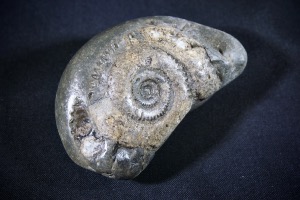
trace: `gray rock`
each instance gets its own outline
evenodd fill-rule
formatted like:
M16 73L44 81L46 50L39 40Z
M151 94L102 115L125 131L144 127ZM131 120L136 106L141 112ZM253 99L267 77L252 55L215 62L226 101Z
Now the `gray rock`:
M215 29L182 19L171 17L149 17L129 21L97 35L82 47L72 59L64 71L58 88L55 107L57 127L64 146L68 154L74 162L83 167L112 178L128 179L136 177L148 164L157 151L188 112L198 107L216 92L238 76L243 70L247 61L246 51L240 43L230 35Z

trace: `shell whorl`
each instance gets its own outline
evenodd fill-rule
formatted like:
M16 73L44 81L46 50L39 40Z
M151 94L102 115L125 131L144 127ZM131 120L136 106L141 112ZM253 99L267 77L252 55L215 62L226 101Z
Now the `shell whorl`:
M164 116L173 105L174 99L174 91L179 90L174 88L174 82L183 82L182 89L188 90L187 86L184 82L186 78L184 73L178 68L182 67L176 63L175 59L163 51L155 49L148 49L148 53L142 52L133 52L133 54L137 54L140 58L134 66L131 65L134 63L128 63L129 65L122 63L116 64L111 71L109 86L111 86L110 91L111 99L118 108L124 113L130 116L132 119L140 121L152 121Z
M143 69L138 71L134 78L131 81L132 85L131 89L131 93L125 101L125 108L130 114L132 118L140 120L153 120L159 117L164 115L170 105L172 89L171 84L168 78L161 70L155 69Z

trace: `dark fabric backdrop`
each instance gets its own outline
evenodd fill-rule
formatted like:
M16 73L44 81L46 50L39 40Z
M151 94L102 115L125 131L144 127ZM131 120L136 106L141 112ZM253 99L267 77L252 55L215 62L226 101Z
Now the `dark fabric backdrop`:
M196 1L165 1L161 0L141 1L54 1L29 0L21 2L13 1L0 3L1 26L0 33L0 193L0 199L295 199L300 198L300 98L300 62L299 41L300 31L299 8L295 1ZM156 155L146 170L135 179L127 181L112 180L79 167L67 156L57 132L54 113L54 99L60 77L69 60L84 43L94 35L110 27L130 19L153 15L167 15L179 17L226 31L241 41L248 53L248 66L240 77L212 97L205 105L188 115L177 128Z

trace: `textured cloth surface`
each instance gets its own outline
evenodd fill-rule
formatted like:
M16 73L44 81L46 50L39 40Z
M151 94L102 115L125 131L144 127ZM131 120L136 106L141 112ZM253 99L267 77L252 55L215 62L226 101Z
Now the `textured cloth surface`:
M300 32L299 7L295 1L198 1L174 1L153 0L149 1L64 1L52 1L28 0L23 2L13 1L0 3L1 42L0 49L0 199L7 199L295 199L300 198L300 98L300 50ZM189 114L185 118L158 152L146 170L135 179L127 181L112 180L79 167L70 160L63 147L56 129L54 110L55 95L60 77L67 63L80 47L94 35L108 28L130 19L154 15L166 15L179 17L222 30L236 37L244 46L248 53L248 63L244 72L239 78L217 93L203 106Z

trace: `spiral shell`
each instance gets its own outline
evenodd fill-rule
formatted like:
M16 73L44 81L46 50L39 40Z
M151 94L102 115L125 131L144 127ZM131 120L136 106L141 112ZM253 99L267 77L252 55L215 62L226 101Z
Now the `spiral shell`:
M68 154L78 165L112 178L134 178L147 166L154 154L160 147L188 112L201 104L218 90L235 78L243 71L247 61L247 55L241 44L231 36L223 32L201 25L178 18L168 17L152 17L134 20L124 23L94 37L72 58L61 79L56 98L56 117L58 129L63 143Z

